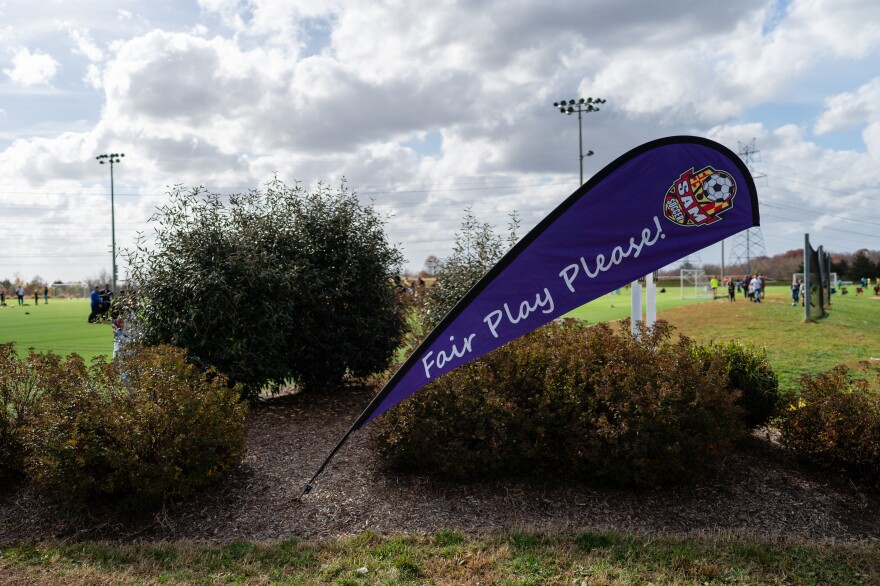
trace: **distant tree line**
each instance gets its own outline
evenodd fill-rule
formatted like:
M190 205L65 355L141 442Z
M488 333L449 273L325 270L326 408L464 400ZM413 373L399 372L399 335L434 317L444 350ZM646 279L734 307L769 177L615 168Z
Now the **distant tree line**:
M880 250L861 249L853 253L831 253L831 272L836 273L839 279L856 281L861 278L875 279L880 278ZM752 259L752 272L761 274L772 280L789 281L794 273L803 272L803 249L794 249L772 256L761 256ZM723 272L725 276L737 276L744 275L748 272L745 266L741 264L725 265ZM701 268L709 275L722 275L721 265L713 263L704 263Z
M64 283L58 279L51 282L38 275L27 281L17 275L13 278L4 278L0 279L0 290L5 290L8 295L13 295L19 286L23 287L27 297L31 296L35 293L43 294L44 288L48 286L50 289L50 295L54 295L53 287ZM84 280L84 284L83 288L86 293L96 287L103 288L104 285L112 282L112 276L107 270L103 270L97 274Z
M30 281L25 281L19 277L13 278L15 279L4 278L0 281L0 289L5 290L7 294L14 294L15 290L20 286L24 288L26 296L30 296L37 292L42 294L43 289L47 282L40 276L38 275L33 277Z

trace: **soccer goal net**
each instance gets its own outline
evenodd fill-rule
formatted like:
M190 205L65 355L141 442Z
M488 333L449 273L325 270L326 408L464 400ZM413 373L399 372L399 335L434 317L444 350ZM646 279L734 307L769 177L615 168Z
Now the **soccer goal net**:
M73 282L69 283L55 283L50 286L51 295L55 298L66 298L70 299L85 298L89 296L89 292L87 284L83 282Z
M835 288L839 285L838 277L837 273L830 273L830 280L825 284ZM804 273L792 273L792 284L797 283L803 282L804 278ZM815 280L816 276L811 279Z
M704 270L700 269L680 269L680 289L681 299L707 299L712 298L712 294L707 276Z

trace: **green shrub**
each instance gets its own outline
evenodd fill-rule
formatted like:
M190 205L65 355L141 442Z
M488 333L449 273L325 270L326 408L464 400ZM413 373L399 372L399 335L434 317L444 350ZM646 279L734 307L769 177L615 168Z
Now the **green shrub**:
M804 376L799 379L799 393L792 395L788 409L783 411L779 424L783 444L801 456L819 463L842 465L856 472L880 478L880 394L871 388L868 380L858 378L846 367L838 366L834 370L812 376Z
M157 214L154 244L140 246L127 257L136 294L130 302L136 319L135 337L145 345L168 344L187 349L190 359L203 366L217 367L254 399L263 387L294 381L307 390L333 387L346 375L362 378L384 371L392 360L406 330L404 307L391 280L402 272L402 253L387 242L383 219L371 206L364 207L344 183L336 191L322 185L309 193L298 185L290 187L275 179L262 190L222 197L197 188L187 192L175 187L168 195L169 203Z
M724 376L724 365L719 356L706 366L695 358L691 341L684 337L672 342L669 327L661 321L640 343L628 333L628 324L620 334L601 324L590 328L573 320L547 325L441 377L381 417L372 426L371 444L385 462L392 467L435 472L461 479L486 478L501 474L529 473L573 476L614 485L661 486L682 482L705 473L743 432L738 395L715 383Z
M729 392L740 392L738 403L743 410L744 423L750 428L758 427L766 424L777 415L783 401L779 390L778 377L770 365L765 349L750 344L744 345L734 341L725 342L714 341L704 345L694 344L694 352L704 364L708 367L716 356L720 356L724 363L727 376L722 379Z
M23 430L31 417L40 394L40 381L37 375L38 365L46 360L44 356L31 352L24 361L19 358L12 343L0 344L0 481L17 476L22 472L25 459L23 439Z
M45 382L45 392L26 435L27 453L26 472L35 485L73 503L112 500L131 508L149 508L175 497L185 497L198 488L218 479L239 462L243 452L247 405L239 402L239 390L228 386L225 377L213 371L203 372L185 362L183 350L167 347L133 348L127 352L120 363L96 363L87 367L79 356L47 362L39 375Z

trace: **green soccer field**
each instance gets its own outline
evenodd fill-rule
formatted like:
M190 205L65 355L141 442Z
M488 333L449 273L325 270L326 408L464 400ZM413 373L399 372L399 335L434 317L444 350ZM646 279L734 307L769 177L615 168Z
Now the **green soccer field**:
M631 289L623 287L618 292L612 292L568 313L564 316L584 320L591 324L612 321L631 317ZM664 310L697 303L711 301L711 299L681 299L681 287L664 284L657 286L656 307L658 314ZM642 291L642 315L644 319L646 298L644 285ZM726 288L723 295L726 299ZM719 288L719 297L722 292ZM661 292L664 288L666 292Z
M113 331L110 322L91 324L86 321L90 312L89 300L84 299L69 300L63 299L50 299L48 304L44 304L42 298L36 307L32 298L22 306L18 306L17 299L7 300L7 307L0 307L0 343L15 342L19 354L26 354L31 347L40 352L52 351L62 355L77 353L88 361L99 355L112 356L113 340Z
M113 339L112 328L109 323L93 324L86 323L89 312L89 301L85 299L68 300L62 299L50 299L48 306L41 301L36 307L32 298L23 306L19 307L15 298L4 307L0 307L0 343L15 342L18 352L24 356L30 347L39 352L51 351L63 355L77 353L88 361L99 355L112 356ZM619 294L613 292L569 313L566 317L574 317L592 324L630 317L630 289L622 288ZM701 300L681 300L679 287L664 285L666 292L657 294L657 311L705 301Z

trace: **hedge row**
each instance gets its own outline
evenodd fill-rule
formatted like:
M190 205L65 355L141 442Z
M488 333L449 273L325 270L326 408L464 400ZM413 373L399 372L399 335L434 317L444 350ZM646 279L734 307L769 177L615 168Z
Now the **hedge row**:
M0 478L23 474L34 486L67 502L114 501L131 508L149 508L178 496L184 496L222 476L242 459L247 405L239 401L239 389L229 387L224 376L214 371L203 372L185 362L183 350L165 346L137 348L127 353L119 362L86 364L77 354L65 359L53 354L30 354L22 361L10 343L0 347Z
M603 323L589 328L573 320L547 325L432 382L413 397L385 415L373 425L372 444L385 462L392 467L436 472L459 479L484 478L502 474L566 474L614 485L664 486L687 480L710 470L746 430L740 390L732 390L724 352L702 352L685 336L673 341L669 327L661 321L639 341L629 334L627 324L619 334Z
M780 428L784 445L801 456L880 477L880 394L846 367L800 379L801 390L783 399L764 350L732 343L697 344L685 337L674 339L663 321L637 339L629 334L627 324L617 333L605 324L591 327L569 320L541 328L440 378L372 424L371 442L386 464L395 468L434 472L460 479L482 479L504 474L536 474L582 478L612 485L660 487L688 481L707 474L748 428L772 422ZM81 358L32 353L19 359L12 344L0 345L0 480L22 474L37 487L72 503L110 499L135 508L151 507L178 496L184 497L225 474L242 458L247 406L222 374L189 366L181 349L160 346L135 349L118 363L86 365Z

